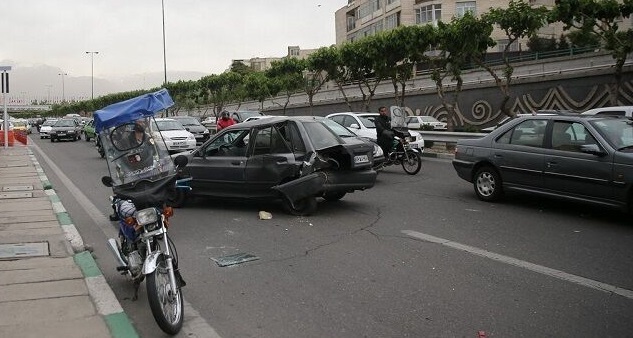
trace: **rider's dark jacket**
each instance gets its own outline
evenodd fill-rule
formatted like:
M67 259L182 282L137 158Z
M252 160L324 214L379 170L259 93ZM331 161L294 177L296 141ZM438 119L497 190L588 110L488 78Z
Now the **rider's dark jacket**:
M391 127L391 117L384 115L379 115L374 119L374 123L376 127L377 139L377 143L382 149L386 156L391 147L393 141L394 135L393 129Z

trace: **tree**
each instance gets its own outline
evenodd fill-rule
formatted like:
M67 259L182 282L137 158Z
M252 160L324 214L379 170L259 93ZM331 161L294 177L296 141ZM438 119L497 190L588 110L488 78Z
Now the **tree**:
M519 39L527 37L532 37L546 22L548 11L544 6L538 7L533 7L522 0L511 0L509 4L508 8L490 8L489 12L481 16L483 21L493 25L496 25L503 31L507 38L507 43L504 48L502 54L504 65L501 71L501 75L497 74L497 71L485 63L483 58L477 52L474 56L474 59L477 64L485 69L494 79L495 83L503 95L500 105L500 111L504 114L512 117L517 113L509 111L508 103L510 99L510 86L514 69L510 62L508 54L511 48ZM485 34L488 29L482 26L483 31L480 32Z
M322 49L320 49L303 60L305 72L304 75L304 89L308 97L309 104L312 110L314 97L328 80L328 76L327 71L329 59L327 53L321 53Z
M247 95L247 97L256 100L260 103L260 109L264 110L263 109L263 103L266 99L272 95L277 95L278 91L273 93L271 89L271 85L269 80L263 72L253 72L246 75L244 79L244 85Z
M302 88L303 84L303 76L304 64L299 59L292 57L286 57L279 61L273 61L270 69L265 71L266 76L273 79L273 83L277 83L281 92L284 92L285 96L285 101L283 105L278 103L283 109L283 113L285 116L288 104L292 95Z
M440 53L431 58L432 68L431 78L435 82L438 95L447 113L447 127L450 132L454 129L454 120L456 116L456 106L459 94L463 86L462 70L472 62L474 57L480 57L490 47L495 44L490 37L492 26L488 23L475 17L468 11L463 17L453 18L449 24L438 22L435 48ZM453 84L443 83L448 76ZM445 87L453 86L449 93Z
M326 75L326 81L334 81L350 111L353 111L352 106L344 87L351 81L346 67L342 59L341 52L337 46L334 45L329 47L323 47L319 49L313 54L311 56L314 63L315 69L321 69Z
M384 74L376 72L377 67L376 63L383 56L384 50L383 42L384 36L381 34L366 37L357 41L347 43L343 45L340 50L342 63L345 65L348 79L359 88L362 96L364 111L369 111L372 98L374 97L376 88L384 78Z
M602 47L610 52L615 61L614 74L614 81L609 87L611 105L618 105L619 92L622 80L622 70L628 54L633 53L633 27L626 30L620 30L618 22L625 18L629 18L633 12L633 0L625 0L621 3L616 0L556 0L556 5L552 11L550 18L550 22L561 21L564 25L564 31L574 28L586 33L590 32L598 38Z
M387 32L382 40L383 51L376 63L376 72L381 74L386 78L390 78L394 88L394 101L397 106L404 106L404 101L406 89L406 83L413 78L415 65L429 58L425 54L429 47L434 44L435 34L435 28L431 25L419 26L402 26Z
M215 113L221 112L226 104L232 100L240 102L244 99L245 92L242 85L242 75L235 72L227 71L219 75L214 74L204 77L199 80L201 89L202 89L207 102L213 104Z

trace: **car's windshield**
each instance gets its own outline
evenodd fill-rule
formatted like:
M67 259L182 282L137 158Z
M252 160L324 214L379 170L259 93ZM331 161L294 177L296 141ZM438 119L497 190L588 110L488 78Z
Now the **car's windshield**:
M353 137L358 136L345 127L334 121L329 119L324 119L322 122L334 132L341 137Z
M337 135L329 129L326 126L323 122L319 121L311 122L304 122L303 124L312 143L315 149L319 150L335 146L340 144L339 139L337 139Z
M179 122L184 126L196 126L200 124L198 120L196 118L192 117L181 117L176 120Z
M173 120L156 120L156 124L158 128L160 131L179 130L183 130L184 128L180 122Z
M590 122L607 141L613 145L617 149L630 149L633 145L633 120L620 118L606 119L595 120Z
M419 116L418 118L423 122L438 122L440 121L431 116Z
M46 126L50 126L54 125L57 120L47 120L41 125Z
M250 117L256 116L260 116L263 115L259 112L240 112L241 116L242 116L242 120L244 120Z
M61 119L63 120L58 120L54 125L54 126L59 127L71 127L75 126L75 124L74 120L70 119Z
M375 116L371 115L368 116L357 116L358 118L361 122L366 128L375 128L375 122L374 124Z

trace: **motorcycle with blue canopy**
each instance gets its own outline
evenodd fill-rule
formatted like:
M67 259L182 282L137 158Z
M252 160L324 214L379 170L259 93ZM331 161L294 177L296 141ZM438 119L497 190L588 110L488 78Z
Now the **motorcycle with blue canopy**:
M119 228L117 239L111 238L107 242L119 265L116 270L130 277L135 287L133 299L137 299L139 286L145 279L148 299L153 316L161 329L168 334L177 334L183 325L184 313L182 288L185 284L178 267L178 255L174 244L167 233L173 212L170 202L176 195L176 189L189 189L186 180L178 180L178 169L187 165L187 157L179 156L172 160L154 120L154 115L174 104L166 89L113 104L95 112L95 125L110 175L102 177L102 183L113 190L111 202Z

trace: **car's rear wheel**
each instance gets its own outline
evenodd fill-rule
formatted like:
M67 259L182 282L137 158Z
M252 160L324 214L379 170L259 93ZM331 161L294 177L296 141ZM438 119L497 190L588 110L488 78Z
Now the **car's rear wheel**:
M283 205L285 210L289 213L296 216L307 216L314 213L317 209L317 202L315 196L310 196L299 200L294 203L294 205L286 198L283 199Z
M502 181L500 176L494 168L490 166L485 166L478 169L474 177L473 182L475 192L478 198L484 201L494 201L499 199L503 195L502 186Z
M51 135L50 139L51 143L55 141L55 140Z
M343 198L346 194L346 192L331 192L323 194L323 197L325 200L330 202L337 201Z

